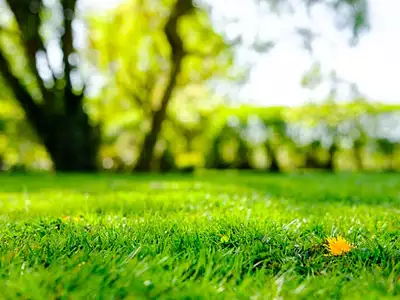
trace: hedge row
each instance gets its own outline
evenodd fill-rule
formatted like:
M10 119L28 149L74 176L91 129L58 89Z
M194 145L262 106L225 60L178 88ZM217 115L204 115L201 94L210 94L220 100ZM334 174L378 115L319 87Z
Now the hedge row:
M331 170L342 169L365 170L369 169L382 170L395 170L400 168L399 154L400 148L400 106L393 105L373 104L360 101L341 105L333 103L328 103L321 105L308 105L294 108L280 107L257 107L251 106L229 107L220 107L213 115L206 130L202 134L203 143L208 147L192 151L190 155L186 154L187 159L178 164L178 168L202 167L224 169L228 168L249 169L264 169L272 171L280 171L288 169L315 168ZM183 153L176 153L177 157L182 157Z

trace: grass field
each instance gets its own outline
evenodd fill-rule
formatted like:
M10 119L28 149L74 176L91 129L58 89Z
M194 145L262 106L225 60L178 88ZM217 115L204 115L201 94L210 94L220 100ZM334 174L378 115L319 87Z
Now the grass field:
M134 176L110 175L0 175L0 299L316 299L400 299L400 176L395 174L331 174L277 175L242 173L208 173L194 175L151 175ZM328 237L334 237L340 235L356 247L344 256L331 256L324 245Z

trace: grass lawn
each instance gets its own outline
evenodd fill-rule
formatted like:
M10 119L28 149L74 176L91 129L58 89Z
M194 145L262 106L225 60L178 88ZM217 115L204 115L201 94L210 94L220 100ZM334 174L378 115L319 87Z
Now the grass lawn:
M274 299L400 299L400 174L339 174L271 175L265 174L208 172L196 175L58 175L0 175L0 299ZM326 238L341 235L355 247L347 255L331 256L325 246Z

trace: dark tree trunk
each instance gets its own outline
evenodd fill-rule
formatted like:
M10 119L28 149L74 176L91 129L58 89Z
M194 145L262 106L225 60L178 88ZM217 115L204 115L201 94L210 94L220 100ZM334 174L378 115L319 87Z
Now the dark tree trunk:
M155 146L162 128L163 121L165 120L167 108L173 92L176 83L177 77L180 71L181 67L181 62L182 58L179 58L176 62L172 68L170 78L168 83L161 103L161 107L153 113L151 126L151 130L146 134L141 152L139 156L138 163L136 167L136 171L150 171L154 155Z
M22 107L28 120L35 130L38 136L43 142L45 147L53 161L56 171L94 171L96 168L97 153L100 142L100 137L98 128L89 124L88 116L83 110L81 104L82 96L74 96L62 99L64 103L69 104L68 108L75 107L72 109L61 109L59 113L55 107L50 108L50 104L58 100L53 93L54 98L46 99L45 103L41 105L35 102L27 90L14 75L11 71L11 68L4 56L0 52L0 69L15 97ZM71 103L76 104L71 107ZM71 91L69 94L73 95Z
M97 127L94 127L89 124L87 115L82 110L80 113L70 116L58 116L48 117L44 126L40 126L37 130L39 135L42 139L47 150L53 161L55 170L63 172L88 172L97 170L97 156L100 145L100 133Z
M222 143L221 136L217 136L211 143L212 145L210 150L206 157L206 168L213 169L228 169L230 166L224 160L221 154L221 145Z
M254 168L250 165L249 159L247 155L243 157L239 162L239 163L236 168L239 170L250 170Z
M52 88L47 88L36 67L36 56L39 51L47 52L41 39L40 30L41 23L40 12L43 6L42 1L36 1L37 7L33 11L31 7L32 1L28 0L15 1L7 0L8 5L13 13L21 33L20 37L27 61L27 71L33 75L40 90L41 97L40 101L35 101L22 80L13 73L13 69L5 55L0 50L0 73L24 111L27 119L32 126L43 143L53 161L55 171L94 171L97 167L97 155L100 143L100 136L98 128L89 123L88 116L84 111L82 106L83 90L79 93L75 94L71 81L71 73L73 68L67 60L74 51L72 31L73 13L75 12L76 0L60 0L63 10L64 31L61 37L61 44L64 61L64 77L58 80L52 73L56 87L60 80L66 84L62 91Z
M275 152L271 144L267 142L265 145L270 161L269 171L275 173L281 172L280 171L280 169L277 157L276 156Z
M237 152L237 160L234 164L235 167L240 170L247 170L252 169L251 165L250 164L250 152L248 147L244 141L242 140L240 136L237 137L239 145Z
M362 156L362 151L361 147L356 146L354 149L354 157L357 170L359 171L363 170L364 166Z
M307 168L316 169L320 168L320 164L319 164L313 154L310 149L310 151L306 153L305 167Z
M396 153L395 150L393 154L392 152L389 156L389 170L387 170L391 173L392 172L396 172L396 163L395 165L396 157Z
M335 157L337 150L337 148L335 144L334 144L330 146L328 151L329 155L327 162L325 164L325 169L330 171L334 171L335 167Z

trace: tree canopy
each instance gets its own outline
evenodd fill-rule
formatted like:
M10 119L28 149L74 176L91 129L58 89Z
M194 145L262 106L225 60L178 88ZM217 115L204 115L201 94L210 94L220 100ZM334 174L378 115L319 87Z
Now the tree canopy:
M137 170L148 170L154 155L154 150L161 134L164 122L168 117L168 108L177 93L196 85L203 86L213 79L235 77L241 74L233 70L234 54L231 47L241 39L231 39L216 29L210 18L213 9L209 1L195 2L191 0L128 0L104 17L100 15L90 17L88 32L89 42L88 47L80 45L79 40L84 23L77 13L78 0L45 1L41 0L2 0L0 16L0 79L3 86L0 97L5 99L12 98L18 102L29 122L52 159L56 170L65 171L91 171L97 168L97 158L101 143L101 131L91 112L90 104L86 96L96 69L111 75L104 93L108 93L110 101L125 98L144 120L145 127L140 129L138 135L143 135L142 141L143 145L138 162ZM334 11L334 18L340 28L351 28L354 37L358 37L368 26L368 8L366 0L311 0L299 1L277 0L254 0L261 8L267 6L272 13L290 13L299 6L311 8L317 5L323 5ZM258 52L268 49L268 41L260 41L253 44ZM313 32L313 27L301 32L306 36ZM98 51L95 56L90 49Z

